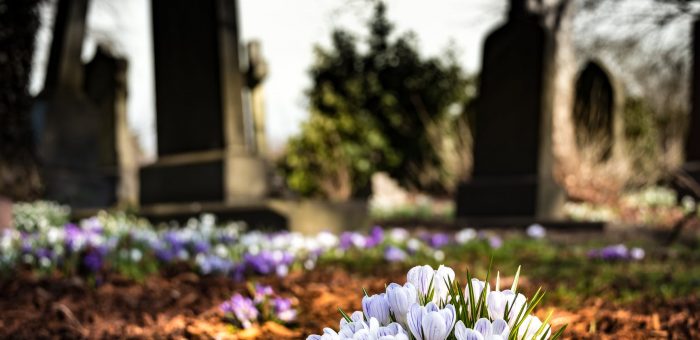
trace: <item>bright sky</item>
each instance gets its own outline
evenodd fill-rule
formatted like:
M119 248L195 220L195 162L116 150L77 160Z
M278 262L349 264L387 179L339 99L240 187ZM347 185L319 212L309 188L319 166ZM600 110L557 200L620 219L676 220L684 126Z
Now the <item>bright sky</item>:
M368 0L239 0L239 14L242 40L259 39L270 68L270 74L265 82L268 138L272 147L281 147L289 136L298 133L300 124L308 116L303 91L311 85L307 72L313 61L312 49L314 44L328 45L332 28L338 25L361 33L372 8ZM90 60L97 42L110 42L117 52L129 58L129 86L128 113L130 126L136 132L147 155L154 155L156 149L152 54L150 16L150 0L94 0L88 15L88 34L84 50L84 60ZM388 0L388 16L396 25L397 33L412 29L417 35L421 51L425 55L439 55L451 42L458 49L461 63L469 71L479 70L482 40L504 17L506 0L436 0L428 2L421 0ZM31 88L33 93L38 93L42 88L50 38L50 29L53 25L50 11L43 10L45 21L38 37L38 48Z

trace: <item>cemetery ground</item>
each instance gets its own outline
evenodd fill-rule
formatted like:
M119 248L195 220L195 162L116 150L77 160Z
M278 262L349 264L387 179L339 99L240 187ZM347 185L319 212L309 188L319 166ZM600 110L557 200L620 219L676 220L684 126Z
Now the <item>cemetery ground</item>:
M187 261L170 261L138 273L121 270L106 260L96 273L86 274L80 270L68 275L60 264L53 270L38 270L28 265L5 271L0 286L0 338L113 338L206 338L259 339L301 338L322 332L323 327L337 328L340 307L345 311L361 310L362 288L370 294L381 292L389 282L405 283L405 272L414 265L430 264L435 267L443 263L454 268L458 279L465 283L467 269L477 277L484 277L490 266L500 273L500 285L509 287L518 266L522 266L520 287L529 297L541 286L548 294L536 314L541 318L554 311L550 321L554 329L568 323L564 338L583 339L605 338L628 339L654 338L687 339L700 337L700 258L697 225L690 225L683 236L671 245L664 245L665 239L647 230L616 235L597 232L566 232L547 230L546 235L528 235L520 230L461 231L444 233L410 229L408 240L421 240L408 257L388 256L388 249L406 250L406 231L402 229L375 229L368 234L348 233L345 241L352 239L351 245L343 245L344 239L326 249L310 264L307 258L299 257L292 262L286 275L264 274L247 271L242 279L214 273L205 274ZM232 325L218 306L237 292L247 295L252 283L270 285L276 293L290 299L297 312L296 320L285 324L261 321L246 330ZM625 246L605 248L623 241Z

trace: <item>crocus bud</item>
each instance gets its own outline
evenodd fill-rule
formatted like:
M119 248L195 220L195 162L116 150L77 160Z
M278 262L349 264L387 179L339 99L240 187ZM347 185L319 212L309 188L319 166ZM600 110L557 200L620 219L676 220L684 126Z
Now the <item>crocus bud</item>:
M406 316L411 307L414 303L418 302L416 289L412 283L408 282L404 286L394 283L392 283L387 287L386 292L387 299L390 309L395 317L396 321L405 327L407 327Z
M386 325L391 322L389 305L385 294L377 294L379 295L367 296L363 297L362 301L362 305L366 318L370 319L372 317L377 319L381 325Z
M407 281L411 283L423 297L427 296L429 291L431 282L433 279L435 271L428 264L423 266L418 266L414 267L408 271L407 276Z

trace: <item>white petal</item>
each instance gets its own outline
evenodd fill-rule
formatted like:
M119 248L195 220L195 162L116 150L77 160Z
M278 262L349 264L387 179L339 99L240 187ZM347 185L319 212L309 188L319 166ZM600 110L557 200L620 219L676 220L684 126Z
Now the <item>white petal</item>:
M505 295L499 291L493 291L488 293L487 300L488 314L491 319L504 318L505 309L506 301Z
M411 307L407 315L407 324L409 329L413 335L417 340L423 340L422 333L422 320L425 308L420 306L417 302L411 306Z
M441 313L431 312L424 316L422 322L422 326L423 330L424 340L445 340L448 334L448 330L446 329L445 322L444 318L439 314Z
M447 304L444 309L440 311L442 317L444 318L445 322L446 329L450 332L455 322L456 316L456 312L454 306L450 304Z
M474 326L474 330L478 332L484 336L486 338L490 337L493 332L492 333L492 328L491 323L488 319L484 318L480 318L475 324Z
M459 340L484 340L484 337L479 333L471 329L465 327L461 320L460 320L455 327L455 337Z
M499 335L505 338L507 338L510 332L510 329L507 323L502 319L497 319L492 322L492 330L494 335Z

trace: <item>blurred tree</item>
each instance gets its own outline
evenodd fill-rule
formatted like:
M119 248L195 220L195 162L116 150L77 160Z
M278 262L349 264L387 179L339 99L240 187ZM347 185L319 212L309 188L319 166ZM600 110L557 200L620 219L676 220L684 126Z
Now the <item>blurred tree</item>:
M283 164L291 188L305 195L322 194L335 200L368 194L371 175L377 171L386 171L406 187L436 193L448 193L453 189L458 177L464 176L464 162L459 154L469 154L462 146L470 140L464 111L471 97L466 89L474 82L459 66L452 51L448 50L443 58L422 58L418 52L414 35L408 32L392 40L393 25L386 19L386 6L378 1L370 21L366 52L361 52L356 37L344 30L336 29L332 36L332 47L328 49L316 47L316 60L310 71L313 85L307 93L310 101L311 119L303 126L301 135L291 140Z
M39 0L0 0L0 80L0 140L0 228L10 225L7 220L12 200L24 200L32 198L39 190L39 180L36 168L29 119L31 100L28 90L29 79L34 49L35 34L39 26L38 9Z

